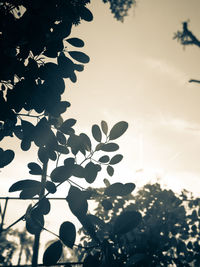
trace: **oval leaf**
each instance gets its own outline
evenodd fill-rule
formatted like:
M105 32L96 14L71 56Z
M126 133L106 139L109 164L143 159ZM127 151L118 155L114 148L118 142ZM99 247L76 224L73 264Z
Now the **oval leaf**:
M136 211L126 211L124 212L123 212L117 217L115 221L113 231L114 229L114 234L115 234L119 235L124 234L130 231L136 227L138 226L142 219L142 217L140 213Z
M105 163L109 162L110 158L106 155L104 156L103 156L99 158L99 162L104 163Z
M33 180L25 179L27 180L22 180L15 183L9 188L9 192L13 192L23 190L29 188L31 188L36 187L41 188L41 182Z
M128 123L124 121L121 121L114 125L110 132L109 137L110 140L113 140L118 138L122 135L124 134L128 127Z
M107 135L108 131L108 126L106 121L101 121L101 127L104 134Z
M69 53L71 57L79 62L84 63L88 63L90 60L89 56L82 52L78 51L71 51L67 52Z
M49 193L54 194L57 190L57 189L54 183L50 181L46 181L45 186L45 187Z
M67 179L71 177L73 168L73 166L69 166L71 167L69 168L65 166L60 166L56 168L52 171L50 176L52 181L58 183L66 181Z
M58 142L62 145L66 145L66 138L64 134L62 132L58 131L57 130L56 137Z
M107 172L109 176L113 176L114 172L114 168L111 166L107 166Z
M119 149L119 146L115 143L106 143L108 144L103 144L100 149L103 151L108 152L113 152Z
M92 126L92 134L94 138L97 142L101 142L102 136L102 134L99 126L95 124L95 125Z
M124 157L120 154L118 154L113 157L111 159L109 163L111 165L113 165L119 163L123 158Z
M43 264L46 266L50 266L56 264L60 258L62 254L62 244L59 240L55 242L48 247L45 251L43 257Z
M59 230L59 236L63 243L67 246L72 249L76 238L76 229L73 223L72 223L68 221L63 223L62 223Z
M68 134L68 133L72 126L74 126L76 122L76 120L71 118L72 119L69 119L63 122L64 123L60 126L59 130L66 134Z
M105 189L104 194L108 196L116 196L121 195L121 191L122 191L124 186L123 184L118 182L119 183L115 183L111 185Z
M68 43L76 47L83 47L84 45L84 41L78 38L70 38L66 40Z

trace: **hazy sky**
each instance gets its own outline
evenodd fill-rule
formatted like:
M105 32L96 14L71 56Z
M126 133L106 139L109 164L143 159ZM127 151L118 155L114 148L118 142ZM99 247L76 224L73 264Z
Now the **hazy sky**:
M82 50L90 56L91 60L87 65L83 73L78 73L78 81L75 85L67 82L67 89L64 97L71 102L72 106L66 114L66 118L74 117L78 120L77 125L78 132L91 133L91 126L95 123L99 124L102 120L106 120L110 126L121 120L126 120L129 124L129 128L126 134L119 139L120 151L124 156L124 160L117 166L115 175L110 181L135 182L137 186L160 177L162 183L175 190L185 188L192 191L196 194L200 194L200 109L199 105L200 97L200 85L188 82L190 78L200 79L200 49L193 46L184 48L173 38L175 32L182 29L181 22L190 20L189 27L200 39L200 19L199 15L200 5L200 0L141 0L137 2L137 6L129 12L129 16L122 23L115 20L109 10L108 5L103 4L101 0L93 0L89 7L94 15L94 20L90 23L84 22L72 31L72 36L82 38L86 44ZM31 153L18 151L14 162L2 170L1 187L2 194L6 195L9 187L16 178L22 179L29 178L28 171L24 166L28 161L33 161ZM9 140L4 143L4 147L11 148L16 145L16 140ZM96 183L100 185L105 176L101 176ZM141 167L143 171L137 172Z

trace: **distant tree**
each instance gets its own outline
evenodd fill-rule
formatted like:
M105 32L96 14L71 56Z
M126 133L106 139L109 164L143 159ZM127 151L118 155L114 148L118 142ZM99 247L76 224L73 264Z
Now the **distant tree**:
M14 241L10 241L10 240L14 233L12 230L8 230L10 231L3 232L0 236L0 266L7 266L11 265L13 257L13 254L16 252L17 248L17 243Z
M113 195L109 189L115 187L108 185L107 189L96 189L97 193L93 198L97 205L95 212L96 218L92 215L96 225L97 235L101 241L107 237L107 241L110 245L110 253L109 257L112 259L118 259L118 264L112 266L127 266L142 267L165 266L200 266L200 243L199 239L200 229L200 198L194 198L188 191L183 191L181 195L176 194L171 190L162 189L159 184L147 184L135 194L130 194L126 196L118 196L117 199L113 199ZM137 211L142 215L142 222L136 225L134 229L122 235L118 235L116 240L116 236L113 235L113 230L121 213ZM91 247L90 253L94 258L98 252L101 258L101 251L96 248L92 248L94 243L90 236L82 228L79 233L83 235L81 239L81 245ZM85 256L84 252L80 252L80 258ZM134 220L137 221L137 215ZM124 227L122 222L121 228Z

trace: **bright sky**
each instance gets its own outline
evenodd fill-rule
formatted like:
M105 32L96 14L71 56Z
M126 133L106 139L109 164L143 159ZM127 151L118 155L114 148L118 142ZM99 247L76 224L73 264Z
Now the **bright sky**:
M66 114L66 118L72 117L77 119L77 132L84 132L90 135L92 124L100 124L101 120L106 120L110 127L118 121L125 120L129 123L129 128L125 135L119 139L120 151L124 156L123 161L116 167L115 175L110 181L135 182L138 187L149 181L154 181L160 177L160 182L176 191L186 188L198 195L200 191L200 110L199 106L200 94L200 85L187 82L191 78L200 79L199 65L200 59L200 49L192 46L185 49L173 38L175 32L182 29L181 22L190 20L189 28L198 36L200 23L199 11L200 7L200 1L194 0L140 0L135 8L131 10L124 23L116 21L106 5L99 0L95 0L89 7L94 15L94 20L90 23L84 22L72 31L72 36L82 38L86 44L82 50L90 56L91 60L87 65L83 73L78 73L78 80L76 84L67 83L67 89L64 97L71 102L72 106ZM2 195L8 195L7 191L11 184L18 179L25 179L29 177L28 169L23 166L37 158L29 152L23 152L19 150L13 163L1 171L1 187ZM16 145L16 140L9 140L3 143L4 147L11 148ZM102 185L102 181L105 175L101 175L95 185Z

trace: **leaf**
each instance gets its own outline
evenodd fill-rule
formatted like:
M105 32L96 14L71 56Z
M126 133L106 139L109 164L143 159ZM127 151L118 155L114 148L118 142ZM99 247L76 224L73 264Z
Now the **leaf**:
M67 41L67 42L72 45L76 47L83 47L84 45L84 41L78 38L70 38L65 40Z
M95 180L97 176L98 171L97 167L94 163L90 162L85 166L84 173L85 180L89 183L93 183Z
M40 233L44 225L44 217L41 213L38 208L35 208L30 211L28 216L26 216L26 228L28 232L35 235L36 234ZM27 215L27 212L26 213Z
M54 194L57 190L57 189L54 183L50 181L46 181L45 186L45 187L49 193Z
M61 126L60 126L59 130L66 134L68 134L68 132L72 126L74 126L76 122L76 120L71 118L72 119L65 120Z
M90 139L86 134L82 133L81 132L80 137L81 139L85 148L87 151L91 151L91 143Z
M101 204L105 210L111 210L113 207L112 203L109 201L105 199L105 200L102 201Z
M71 211L75 216L79 218L80 217L84 216L87 212L88 208L88 204L85 196L79 188L72 186L71 186L66 199L68 203L69 207Z
M35 196L40 194L41 188L37 187L30 187L32 188L27 188L22 190L20 193L19 198L22 199L31 199Z
M26 180L22 180L15 183L9 188L9 192L13 192L23 190L29 188L36 187L41 188L41 182L33 180L27 179Z
M30 140L26 138L27 139L24 138L21 143L21 149L24 151L28 151L30 149L31 145L31 141Z
M38 166L38 164L34 162L30 162L29 164L28 162L28 168L30 169L29 173L33 175L41 175L42 174L42 170L40 166L39 164Z
M101 123L101 127L104 134L107 135L108 131L108 127L107 122L102 120Z
M55 150L60 153L63 154L69 154L69 150L66 146L62 145L58 145Z
M115 183L111 185L105 189L104 194L110 196L124 196L130 194L135 188L135 184L133 183L128 183L124 185L124 184L118 182L116 183Z
M63 222L60 227L59 232L59 236L63 243L67 246L72 249L76 238L76 229L73 223L72 223L68 221L64 222Z
M106 169L109 176L113 176L114 172L114 168L111 166L107 166L107 169Z
M124 157L120 154L118 154L113 157L111 159L109 163L111 165L113 165L119 163L123 158Z
M101 150L107 152L113 152L119 149L119 146L115 143L106 143L108 144L104 144L101 146Z
M124 121L121 121L119 122L113 126L113 127L110 132L109 137L110 140L113 140L118 138L122 135L124 134L128 127L128 123Z
M95 124L95 125L92 126L92 134L94 138L97 142L101 142L102 136L101 131L99 126Z
M110 183L108 179L104 178L104 180L103 181L106 186L106 187L110 186Z
M121 193L121 197L122 196L130 194L135 188L136 187L134 183L128 183L124 184L123 192L122 190L123 195Z
M58 183L63 182L70 178L72 175L73 165L72 165L68 167L64 166L60 166L54 169L51 173L50 177L52 181Z
M0 168L2 168L9 164L14 158L15 154L14 151L10 150L5 150L7 151L2 151L0 159Z
M142 219L142 217L140 213L136 211L124 211L126 212L122 212L116 219L114 223L114 227L113 228L114 234L115 234L119 235L124 234L130 231L139 225Z
M80 165L76 164L75 163L74 168L72 172L72 175L79 178L84 178L84 171L85 171L83 167Z
M89 215L86 215L89 219L92 224L97 225L100 227L103 227L101 228L105 227L105 222L98 217L92 214L87 214Z
M88 63L90 60L89 56L82 52L78 51L70 51L68 52L71 57L79 62L84 63Z
M38 151L38 157L40 161L44 164L47 163L48 159L48 153L46 148L44 147L40 147Z
M84 18L84 20L89 22L93 20L93 15L89 9L83 6L81 6L79 12L80 10L80 15L83 20Z
M64 134L62 132L58 131L57 130L56 137L58 142L62 145L66 145L66 138Z
M42 213L40 214L46 215L50 212L51 204L50 206L50 201L45 197L41 200L40 201L38 205L38 210Z
M110 158L106 155L101 157L100 157L98 161L102 163L106 163L109 162Z
M55 242L48 247L45 251L43 257L43 264L46 266L50 266L56 264L60 258L62 254L62 244L60 240L59 240Z

